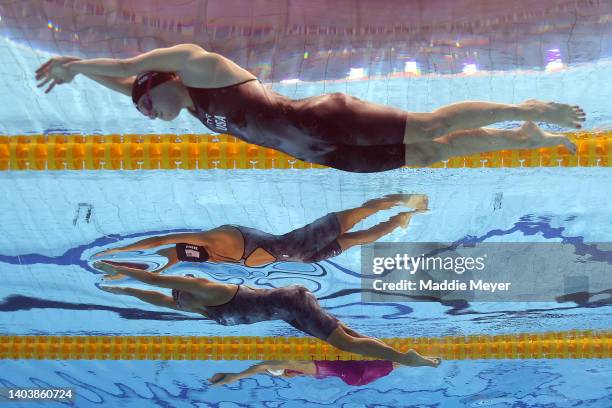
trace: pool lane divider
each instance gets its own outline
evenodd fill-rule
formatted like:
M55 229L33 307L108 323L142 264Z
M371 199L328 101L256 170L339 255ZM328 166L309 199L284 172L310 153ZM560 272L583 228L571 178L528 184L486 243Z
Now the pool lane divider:
M306 337L208 337L182 336L6 336L0 336L0 359L119 360L334 360L364 360L362 356L343 352L317 339ZM438 356L448 360L503 359L595 359L612 358L612 331L571 330L573 331L521 334L456 336L432 338L391 338L383 339L386 343L403 352L412 348L425 355Z
M163 135L96 135L50 134L46 135L28 135L0 136L0 171L67 170L133 170L182 169L186 170L205 169L293 169L326 168L323 166L304 162L272 149L248 144L232 136L203 134ZM567 134L578 146L577 154L573 155L563 146L544 148L500 151L455 158L428 166L432 168L487 168L510 167L612 167L612 131L595 133L585 132Z

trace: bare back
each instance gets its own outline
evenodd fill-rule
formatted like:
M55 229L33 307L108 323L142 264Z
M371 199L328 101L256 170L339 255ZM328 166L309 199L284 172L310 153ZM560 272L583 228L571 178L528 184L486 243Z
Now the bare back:
M190 68L186 70L178 72L178 74L185 86L196 88L216 88L234 85L250 79L256 79L257 77L227 58L219 54L202 50L197 57L200 63L198 64L190 64Z
M191 243L204 246L209 254L209 260L213 262L239 262L242 257L244 250L244 240L240 232L235 228L228 226L222 226L200 233L194 234L195 238Z

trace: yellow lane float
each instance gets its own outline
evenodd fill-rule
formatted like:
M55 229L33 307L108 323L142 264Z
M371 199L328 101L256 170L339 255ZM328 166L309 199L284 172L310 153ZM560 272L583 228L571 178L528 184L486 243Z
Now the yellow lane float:
M326 168L324 166L307 163L272 149L248 144L234 137L225 135L188 134L180 135L72 135L54 134L50 135L32 135L0 136L0 170L97 170L216 169L291 169ZM564 147L500 151L453 158L447 161L434 164L431 168L486 168L509 167L612 167L612 131L595 133L584 132L567 134L578 144L577 154L573 155Z
M307 360L364 359L363 357L338 350L327 344L314 338L304 337L226 337L158 336L0 336L0 359L121 360ZM524 334L459 336L432 338L388 338L383 340L394 348L404 352L412 348L425 355L439 356L447 360L504 359L595 359L612 358L612 331L574 331Z

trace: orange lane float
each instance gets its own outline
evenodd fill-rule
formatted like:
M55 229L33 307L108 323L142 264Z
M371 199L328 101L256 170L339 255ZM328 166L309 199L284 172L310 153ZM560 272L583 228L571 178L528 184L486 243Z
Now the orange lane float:
M365 359L361 356L344 352L314 338L302 337L224 337L162 336L8 336L0 336L0 359L125 360L261 360ZM595 359L612 358L612 331L586 331L575 330L563 332L531 333L499 335L480 335L431 338L391 338L383 340L395 348L404 352L412 348L426 355L440 356L446 360L502 359Z
M307 163L272 149L249 144L227 135L186 134L182 135L75 135L54 134L50 135L32 135L0 136L0 170L117 170L198 169L291 169L326 168L324 166ZM548 148L500 151L455 158L428 166L434 168L483 168L518 167L612 167L612 131L596 133L583 132L567 134L578 144L577 154L573 155L562 146Z

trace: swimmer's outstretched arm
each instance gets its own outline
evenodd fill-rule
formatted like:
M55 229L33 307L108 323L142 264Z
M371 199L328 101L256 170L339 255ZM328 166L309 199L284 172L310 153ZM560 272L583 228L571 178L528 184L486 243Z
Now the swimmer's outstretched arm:
M183 233L171 234L160 236L150 237L122 247L113 248L102 251L94 255L94 257L120 252L150 249L165 245L180 243L188 243L200 245L206 245L205 232L200 233Z
M156 49L131 58L123 59L108 58L82 59L67 57L57 57L51 59L36 70L36 79L42 81L37 87L41 87L52 81L45 92L48 93L56 85L70 82L78 74L82 74L111 89L127 95L131 95L131 88L135 76L146 71L174 72L186 77L190 72L198 76L214 70L214 59L207 58L208 52L196 44L182 44L171 47Z
M209 380L212 385L223 385L232 383L241 379L247 378L264 372L269 369L283 370L288 368L293 370L292 361L264 361L253 365L239 373L227 373L223 372L214 374Z
M50 71L55 67L60 67L65 63L81 60L82 58L65 56L51 58L36 70L36 80L42 80L38 87L44 87L49 81L53 80L44 93L50 92L55 85L68 83L72 81L76 74L67 71L61 72L53 71L60 76L54 76L50 75ZM88 78L114 91L130 96L132 91L132 86L135 76L125 77L127 78L110 77L101 75L83 74Z
M159 274L168 269L174 265L179 262L178 256L175 248L171 247L169 248L163 248L155 253L159 255L167 258L168 262L162 267L151 271L153 273ZM116 280L120 279L124 277L123 275L116 273L118 274L108 274L104 276L104 279L109 280ZM142 264L141 266L133 266L138 269L147 269L146 266L142 268ZM109 261L114 264L117 265L117 262ZM96 256L101 254L97 254Z
M76 74L95 75L100 75L123 78L133 76L148 71L174 72L179 73L203 62L203 56L208 53L200 46L193 44L181 44L172 47L156 49L128 59L103 58L87 59L69 62L65 66L69 71Z
M107 292L116 294L133 296L138 298L143 301L157 306L166 307L178 310L172 297L163 294L159 292L139 289L129 287L109 286L99 286L99 288Z
M263 362L253 365L239 373L230 373L222 372L214 374L208 381L213 385L224 385L232 383L236 381L256 375L264 372L268 369L277 369L277 365L271 364L268 362ZM278 369L284 369L284 365L283 367L278 366Z
M128 276L145 283L161 287L188 291L194 293L199 293L207 295L209 291L209 280L202 278L197 278L177 276L166 276L135 268L132 268L121 265L112 264L102 261L94 262L94 267L109 274L119 274Z

